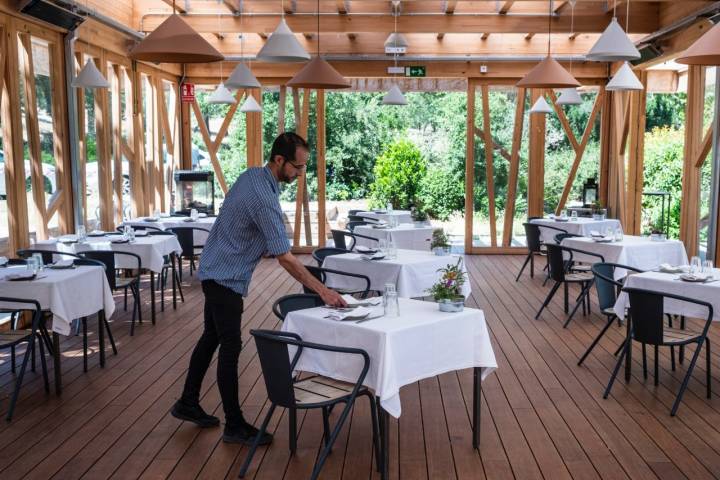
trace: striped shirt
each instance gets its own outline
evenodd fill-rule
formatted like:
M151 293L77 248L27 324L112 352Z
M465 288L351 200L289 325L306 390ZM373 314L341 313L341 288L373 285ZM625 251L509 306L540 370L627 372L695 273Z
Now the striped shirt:
M286 234L282 211L279 201L279 184L267 166L250 168L240 175L226 196L222 207L209 235L201 256L198 275L200 280L212 280L246 297L254 269L264 254L276 256L290 252L290 244Z

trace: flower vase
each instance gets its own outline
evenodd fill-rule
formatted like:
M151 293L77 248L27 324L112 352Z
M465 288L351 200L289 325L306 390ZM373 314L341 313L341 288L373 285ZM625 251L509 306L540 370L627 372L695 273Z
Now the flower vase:
M464 307L464 302L465 298L462 296L450 299L440 299L436 302L438 302L439 310L443 312L454 313L463 311Z

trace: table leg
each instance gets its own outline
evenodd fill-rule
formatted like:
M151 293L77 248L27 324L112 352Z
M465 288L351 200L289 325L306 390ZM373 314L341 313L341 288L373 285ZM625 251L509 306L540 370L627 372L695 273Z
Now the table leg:
M58 333L53 332L52 336L53 344L53 353L54 371L54 375L56 394L59 395L62 393L62 382L60 364L60 341Z
M177 307L176 296L176 279L175 275L176 267L176 262L175 264L176 256L174 252L170 255L171 259L172 269L171 273L172 281L173 308L174 309L178 308Z
M100 366L104 368L105 364L105 327L104 323L105 315L104 308L98 312L98 336L99 342Z
M376 397L377 411L379 416L378 420L380 440L380 476L382 480L389 478L389 415L385 409L382 406L378 397Z
M479 449L480 443L481 417L481 398L482 376L482 367L475 367L473 373L473 433L472 440L474 449Z
M150 279L151 301L151 321L153 325L156 323L156 319L155 298L155 288L154 273L151 269L150 274Z
M626 318L626 342L630 342L627 348L627 353L625 359L625 378L628 383L631 378L631 355L632 351L631 330L631 326L632 320L629 314Z

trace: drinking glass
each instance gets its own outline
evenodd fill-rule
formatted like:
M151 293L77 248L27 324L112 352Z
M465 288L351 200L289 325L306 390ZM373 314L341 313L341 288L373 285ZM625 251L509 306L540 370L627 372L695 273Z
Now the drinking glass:
M385 291L383 297L384 315L388 317L398 317L400 313L399 310L399 304L398 295L396 289L395 284L389 283L385 285Z
M613 227L609 226L606 230L606 237L608 237L614 240L615 238L615 230Z
M691 259L690 268L691 266L691 273L693 274L697 274L701 272L702 270L702 262L699 256L693 256Z
M713 261L711 260L705 260L703 263L702 272L712 278L714 278L714 268Z
M159 209L155 209L153 213L153 217L158 218L159 218L161 213Z
M574 211L571 212L571 221L578 221L578 212L574 210Z
M390 213L394 210L393 209L392 203L388 202L386 206L386 210L389 214Z
M34 255L26 259L26 268L29 272L33 274L37 274L39 268L37 262L37 260L34 256Z
M87 234L86 229L84 225L76 225L76 230L79 242L85 242L87 238Z
M194 221L198 219L198 213L197 209L192 208L190 212L190 218Z
M383 253L386 253L387 255L387 240L384 238L380 238L378 241L378 250Z
M563 218L567 218L567 211L565 209L561 210L561 212L560 217Z
M622 242L624 238L624 234L622 228L618 228L615 230L615 234L614 238L616 242Z
M396 245L392 237L389 237L387 241L388 255L390 259L394 259L397 258L397 250Z

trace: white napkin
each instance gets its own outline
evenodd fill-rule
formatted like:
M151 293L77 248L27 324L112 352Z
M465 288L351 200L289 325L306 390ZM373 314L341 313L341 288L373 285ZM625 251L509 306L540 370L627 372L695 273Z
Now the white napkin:
M58 241L58 239L54 238L50 238L52 239L42 240L38 240L33 243L36 245L55 245Z
M62 242L77 242L78 240L78 236L76 235L71 234L67 235L64 235L58 238Z
M359 320L368 316L371 312L370 308L362 307L358 307L353 309L347 310L330 310L326 317L334 320L357 319Z
M379 260L385 258L385 254L381 252L378 252L371 255L362 255L361 259L370 261L375 260Z
M58 260L52 265L58 268L67 268L73 265L74 260Z
M373 297L365 299L358 299L348 294L346 294L341 296L348 305L362 305L364 306L369 304L374 306L382 304L382 297Z
M659 267L659 271L666 273L682 273L689 272L690 268L689 266L673 266L667 263L662 263Z

